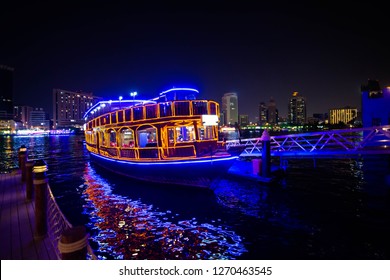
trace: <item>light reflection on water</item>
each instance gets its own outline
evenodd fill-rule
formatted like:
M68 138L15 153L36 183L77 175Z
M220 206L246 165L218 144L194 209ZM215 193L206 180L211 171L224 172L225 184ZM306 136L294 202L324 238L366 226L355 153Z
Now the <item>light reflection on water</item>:
M139 200L135 200L113 193L109 182L101 177L87 164L84 174L85 186L84 197L87 202L85 212L90 215L91 225L94 234L92 238L98 245L96 253L102 258L127 259L235 259L246 251L241 238L234 231L225 229L220 226L209 223L198 223L196 218L189 220L177 220L176 215L169 210L164 212L155 210L153 205L148 205Z

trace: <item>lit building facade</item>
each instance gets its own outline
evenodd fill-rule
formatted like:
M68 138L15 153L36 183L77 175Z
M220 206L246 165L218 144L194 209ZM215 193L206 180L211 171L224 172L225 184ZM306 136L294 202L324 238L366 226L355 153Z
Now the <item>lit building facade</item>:
M236 93L227 93L223 95L222 100L222 111L224 115L225 120L224 121L225 125L232 126L239 123L238 114L238 98Z
M219 124L220 126L224 126L226 125L225 122L225 116L223 112L221 110L220 112L219 120Z
M30 128L31 124L31 118L30 120L31 112L32 110L33 112L33 108L29 106L14 106L14 118L15 120L20 122L22 126L20 129L26 129Z
M266 125L267 123L267 107L265 103L264 102L260 102L259 107L259 125L262 126Z
M338 108L330 109L329 112L329 124L337 124L341 123L348 124L353 124L353 123L356 119L358 115L358 109L356 108L344 107L346 108Z
M10 67L4 65L0 65L0 119L3 120L12 120L13 118L13 93L14 73L14 69Z
M53 128L68 128L72 127L77 128L82 128L84 121L83 117L86 111L87 111L95 104L99 101L99 98L93 96L92 93L79 92L75 92L59 89L53 89Z
M16 133L17 127L17 123L13 120L1 120L0 118L0 135L4 134L7 135Z
M35 109L30 112L30 123L29 128L32 129L36 129L49 130L50 128L50 122L51 121L47 120L45 110L44 112L43 108L33 108Z
M247 126L249 123L249 116L247 115L239 115L239 125L242 126Z
M306 123L306 101L304 97L300 96L298 92L293 92L288 105L288 122L293 125L302 125Z
M274 125L278 124L278 110L276 107L276 103L272 96L268 104L267 113L267 122L272 125Z
M377 80L368 80L367 85L362 85L361 90L362 122L364 127L381 126L386 125L390 125L390 87L382 88Z

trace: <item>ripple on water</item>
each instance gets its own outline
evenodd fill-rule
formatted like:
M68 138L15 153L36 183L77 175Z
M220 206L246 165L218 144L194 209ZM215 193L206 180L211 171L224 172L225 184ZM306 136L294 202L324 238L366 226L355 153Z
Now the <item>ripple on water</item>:
M85 185L84 196L87 203L86 208L93 222L92 239L96 245L96 253L101 258L124 259L235 259L246 251L241 238L235 232L222 229L209 223L199 223L196 218L174 222L167 216L178 217L169 210L164 212L154 210L153 206L112 193L109 183L100 178L93 170L89 169L84 175Z

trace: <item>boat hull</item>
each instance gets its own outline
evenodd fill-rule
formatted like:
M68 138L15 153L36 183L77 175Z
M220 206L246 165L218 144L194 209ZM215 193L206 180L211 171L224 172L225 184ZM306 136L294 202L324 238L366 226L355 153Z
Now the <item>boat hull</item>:
M117 159L107 158L90 152L90 157L93 162L106 169L117 174L140 180L163 184L167 184L189 186L207 188L209 187L213 179L227 173L229 169L237 159L237 156L215 157L186 160L154 161L142 162L118 160Z

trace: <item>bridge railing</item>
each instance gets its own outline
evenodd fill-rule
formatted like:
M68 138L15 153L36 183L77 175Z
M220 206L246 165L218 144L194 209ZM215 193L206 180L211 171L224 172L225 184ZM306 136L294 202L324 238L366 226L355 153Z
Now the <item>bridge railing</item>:
M58 259L61 259L61 253L58 247L58 243L64 230L68 229L73 227L71 223L65 217L59 207L51 190L49 184L47 188L48 189L47 194L47 221L48 229L47 231L49 239L52 244ZM89 244L87 241L87 258L92 260L96 260L97 258Z
M302 155L306 155L330 153L335 153L348 154L362 152L367 152L375 150L376 152L380 151L384 153L390 153L390 126L382 126L378 127L361 128L312 132L273 136L270 137L271 145L271 152L275 155L281 155L291 153L298 153ZM230 140L226 141L226 145L227 149L236 146L245 146L246 148L241 155L249 155L259 153L261 154L262 148L262 143L261 136L257 138L235 140Z

